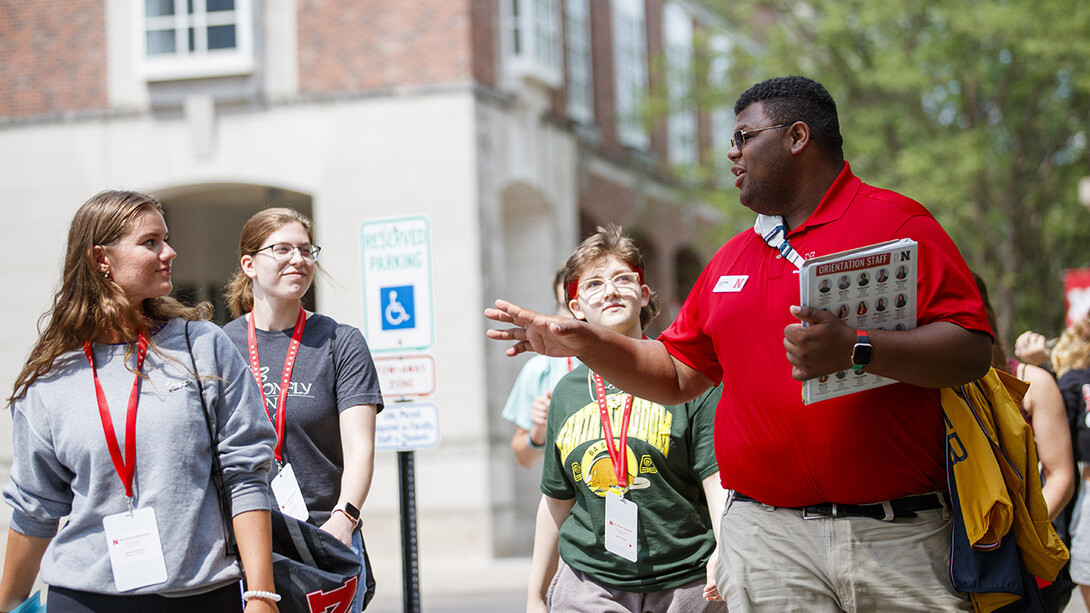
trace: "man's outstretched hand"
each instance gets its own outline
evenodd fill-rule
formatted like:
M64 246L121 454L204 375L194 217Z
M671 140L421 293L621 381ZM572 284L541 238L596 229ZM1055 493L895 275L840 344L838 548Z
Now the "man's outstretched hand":
M514 327L503 329L490 329L485 332L489 339L502 341L515 341L513 345L506 350L506 354L512 357L524 352L531 351L554 357L578 357L593 340L594 334L590 326L578 320L547 315L523 308L503 300L496 300L494 308L485 309L484 317L502 323L512 324Z

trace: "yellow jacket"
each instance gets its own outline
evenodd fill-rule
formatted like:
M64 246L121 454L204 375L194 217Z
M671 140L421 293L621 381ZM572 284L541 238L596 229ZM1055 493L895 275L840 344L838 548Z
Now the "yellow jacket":
M955 388L944 388L941 392L941 403L946 416L947 434L960 508L970 545L974 548L986 550L998 546L1000 539L1012 532L1027 570L1034 576L1053 581L1070 556L1049 520L1047 506L1042 494L1037 455L1032 429L1022 416L1019 407L1029 384L1003 372L992 369L983 379ZM1005 593L971 594L975 611L987 613L1016 600L1019 596Z

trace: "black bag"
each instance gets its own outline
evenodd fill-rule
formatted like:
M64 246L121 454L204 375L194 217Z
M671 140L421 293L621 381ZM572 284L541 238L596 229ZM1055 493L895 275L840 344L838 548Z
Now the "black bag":
M373 597L375 584L368 555L364 546L363 565L352 550L330 534L313 525L282 513L275 508L270 511L272 532L273 572L276 589L282 600L277 604L281 613L347 613L358 590L358 581L364 581L366 588L363 604L364 609ZM218 455L218 442L212 420L203 396L203 387L190 344L188 322L186 322L185 333L208 431L212 442L213 478L223 515L228 554L237 554L230 522L231 513Z
M281 613L302 613L347 612L358 590L358 581L364 581L367 587L364 602L364 608L374 594L374 583L369 563L362 565L354 552L330 534L311 524L283 514L274 509L271 513L274 581L282 600L277 604Z

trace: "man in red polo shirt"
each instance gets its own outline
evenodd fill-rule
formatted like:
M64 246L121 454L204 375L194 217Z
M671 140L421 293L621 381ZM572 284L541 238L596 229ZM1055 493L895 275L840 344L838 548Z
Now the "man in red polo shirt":
M945 440L938 388L966 383L987 373L992 335L978 291L957 247L925 208L907 197L861 183L844 160L835 103L822 85L802 77L782 77L755 84L735 102L736 130L729 154L742 204L758 213L757 232L744 231L726 243L707 266L673 324L656 340L625 339L577 322L564 322L500 301L485 316L518 327L488 331L492 339L517 341L507 354L531 350L550 355L574 355L623 390L661 402L679 403L722 381L723 391L716 418L716 452L723 486L735 491L722 518L718 585L732 611L810 610L953 611L970 608L967 597L954 591L949 579L950 516L945 497ZM798 264L809 258L905 236L918 242L917 329L856 331L830 312L799 306ZM901 382L804 406L800 381L856 368Z

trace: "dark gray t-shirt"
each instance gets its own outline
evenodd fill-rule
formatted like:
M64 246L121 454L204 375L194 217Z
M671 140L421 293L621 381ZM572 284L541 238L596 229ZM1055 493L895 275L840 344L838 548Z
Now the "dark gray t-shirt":
M316 313L308 316L291 377L287 398L282 459L291 464L310 514L310 522L319 525L326 521L339 496L343 465L339 413L350 407L363 404L375 404L380 411L383 405L378 376L367 345L359 330ZM275 418L284 362L294 328L277 331L256 330L263 390L267 413ZM224 330L248 361L247 322L245 315L226 324ZM275 467L269 477L275 476Z

